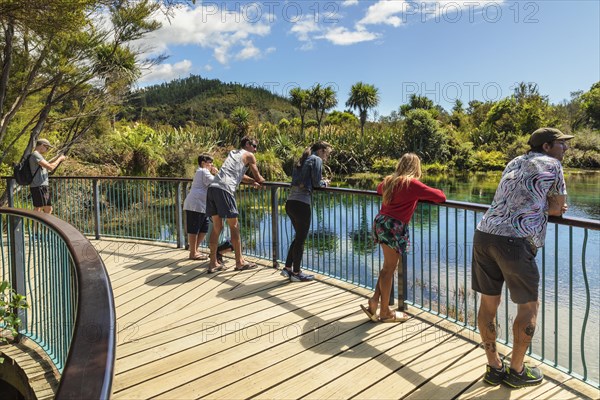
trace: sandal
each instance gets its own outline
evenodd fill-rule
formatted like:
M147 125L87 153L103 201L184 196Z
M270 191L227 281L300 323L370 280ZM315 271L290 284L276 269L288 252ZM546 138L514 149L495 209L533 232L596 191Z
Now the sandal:
M407 321L410 317L408 314L401 312L394 311L394 317L384 318L379 317L379 322L386 323L399 323Z
M217 272L224 271L228 269L229 268L223 265L220 265L216 267L211 269L209 267L208 272L208 273L212 273Z
M372 322L377 322L378 320L378 315L375 313L371 313L368 309L368 308L361 304L360 306L362 310L368 317Z
M243 265L234 269L236 271L242 271L254 269L258 267L258 265L254 263L247 263Z
M196 260L205 261L209 259L209 256L205 254L201 254L195 257L190 257L187 259L192 260Z

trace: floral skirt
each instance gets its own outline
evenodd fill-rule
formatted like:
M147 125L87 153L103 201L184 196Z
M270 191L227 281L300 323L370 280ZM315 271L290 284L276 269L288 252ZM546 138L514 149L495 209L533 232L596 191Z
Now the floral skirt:
M373 231L373 238L376 243L384 244L396 250L397 253L402 254L407 252L410 243L408 226L401 222L389 216L379 214L374 218Z

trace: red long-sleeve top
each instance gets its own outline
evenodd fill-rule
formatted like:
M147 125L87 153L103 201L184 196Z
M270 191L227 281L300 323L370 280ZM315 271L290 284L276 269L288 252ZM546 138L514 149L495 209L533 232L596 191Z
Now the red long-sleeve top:
M379 213L393 218L407 224L409 223L415 210L419 200L426 200L438 203L446 201L446 196L442 191L428 186L416 179L412 179L409 185L401 189L397 187L393 193L392 201L387 204L383 204ZM383 195L383 181L377 186L377 194Z

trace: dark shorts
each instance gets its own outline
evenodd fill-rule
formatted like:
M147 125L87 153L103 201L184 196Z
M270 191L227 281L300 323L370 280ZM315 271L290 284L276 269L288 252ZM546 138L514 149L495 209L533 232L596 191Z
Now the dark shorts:
M407 251L409 244L409 233L408 226L401 222L391 217L379 214L374 218L373 231L373 238L376 243L384 244L396 250L397 253L402 254Z
M234 196L222 189L213 187L209 187L207 193L207 198L206 215L210 217L217 215L223 219L232 218L237 218L239 214Z
M30 187L30 192L32 196L33 202L33 207L39 207L50 206L52 205L50 196L50 192L49 187L44 185L45 186L34 187Z
M187 233L196 235L200 233L207 233L208 231L210 219L205 215L207 214L193 211L186 210L186 219Z
M474 235L473 244L472 269L472 289L480 293L493 296L501 295L502 287L505 280L510 293L510 299L517 304L522 304L538 301L538 289L540 278L535 258L537 250L527 238L517 238L497 235L486 233L476 230Z

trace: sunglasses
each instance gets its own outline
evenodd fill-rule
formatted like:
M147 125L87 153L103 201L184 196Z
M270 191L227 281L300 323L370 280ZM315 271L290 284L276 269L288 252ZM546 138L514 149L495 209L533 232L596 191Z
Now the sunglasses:
M252 147L256 149L258 145L256 144L251 144Z

